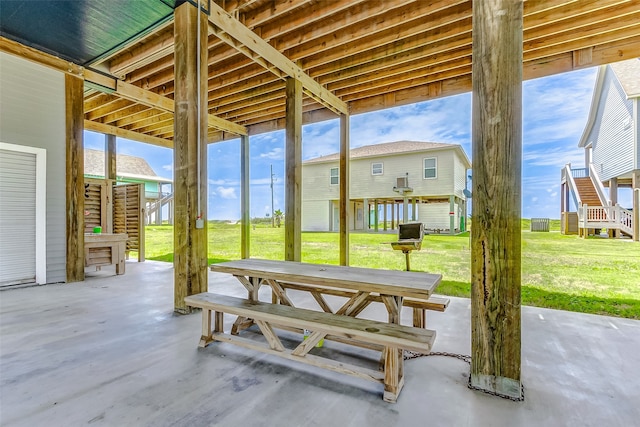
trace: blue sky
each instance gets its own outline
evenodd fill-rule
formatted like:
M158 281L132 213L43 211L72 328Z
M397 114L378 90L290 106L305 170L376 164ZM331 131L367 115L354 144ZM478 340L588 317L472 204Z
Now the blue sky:
M568 162L583 168L584 152L577 146L587 121L597 69L582 70L523 82L523 159L522 214L524 218L539 217L560 218L560 169ZM427 141L460 144L471 159L471 93L459 95L351 117L351 147L403 140ZM262 217L271 212L270 168L272 164L275 177L274 190L274 209L284 210L284 130L250 137L251 217ZM208 176L209 180L208 219L240 219L240 141L237 139L208 145ZM339 151L339 120L303 126L303 160ZM172 150L118 138L117 149L119 153L144 157L159 176L171 179L173 174L173 157ZM85 131L85 147L104 150L104 137L100 134ZM629 205L626 193L621 192L619 199L622 206Z

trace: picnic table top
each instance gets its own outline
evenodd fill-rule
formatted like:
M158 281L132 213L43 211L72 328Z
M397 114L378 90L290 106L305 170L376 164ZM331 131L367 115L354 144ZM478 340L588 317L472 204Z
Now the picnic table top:
M428 299L439 284L442 278L441 274L408 271L386 270L358 267L305 263L290 261L283 261L256 259L244 259L214 264L210 266L211 271L229 273L237 276L256 277L281 281L349 289L368 292L375 292L380 294L424 299Z

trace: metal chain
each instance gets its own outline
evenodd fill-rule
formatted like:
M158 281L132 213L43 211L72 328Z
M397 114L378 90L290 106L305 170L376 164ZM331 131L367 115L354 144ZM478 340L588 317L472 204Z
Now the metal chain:
M452 357L463 361L470 365L472 356L455 353L445 352L432 352L427 354L404 350L404 360L409 360L419 358L421 357L436 356ZM514 397L476 387L471 384L471 375L469 375L468 384L468 388L485 393L490 395L517 402L524 401L524 385L521 383L521 393L520 397Z

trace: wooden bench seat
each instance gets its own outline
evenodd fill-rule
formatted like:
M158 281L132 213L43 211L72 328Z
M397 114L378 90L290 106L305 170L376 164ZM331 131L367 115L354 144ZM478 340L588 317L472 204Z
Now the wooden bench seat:
M404 383L402 350L406 349L424 353L430 352L436 333L430 330L304 309L283 305L266 303L211 293L202 293L184 298L186 305L203 309L202 334L199 346L205 347L214 341L230 342L245 347L297 361L370 380L384 383L384 401L395 402ZM308 353L328 334L384 346L384 367L382 372L310 354ZM266 340L266 344L238 336L224 333L223 313L250 318L257 324ZM292 349L286 348L273 329L274 325L312 330L311 335ZM211 312L215 313L213 326Z
M403 298L403 306L409 307L413 309L413 327L426 328L426 310L444 312L447 308L450 302L448 298L437 296L432 296L427 300L421 300L413 298ZM328 306L322 297L323 294L348 298L352 297L357 292L348 290L327 287L313 286L313 289L308 285L289 282L278 282L283 289L289 289L310 292L316 301L326 310ZM369 302L382 302L380 295L369 295Z

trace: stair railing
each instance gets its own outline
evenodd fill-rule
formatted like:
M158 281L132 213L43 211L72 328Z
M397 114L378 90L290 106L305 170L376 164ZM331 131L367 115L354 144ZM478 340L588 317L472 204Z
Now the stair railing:
M604 187L600 179L599 174L594 164L590 162L589 167L589 176L593 184L597 194L602 206L611 206L611 203L609 202L605 193Z
M582 201L579 194L578 195L577 186L574 179L573 174L570 163L564 166L566 167L562 171L562 179L568 183L570 191L573 197L575 204L578 209L582 205Z
M619 218L620 230L630 235L634 234L633 233L633 225L632 223L633 219L633 215L632 211L623 208L616 203L617 210L618 208Z

